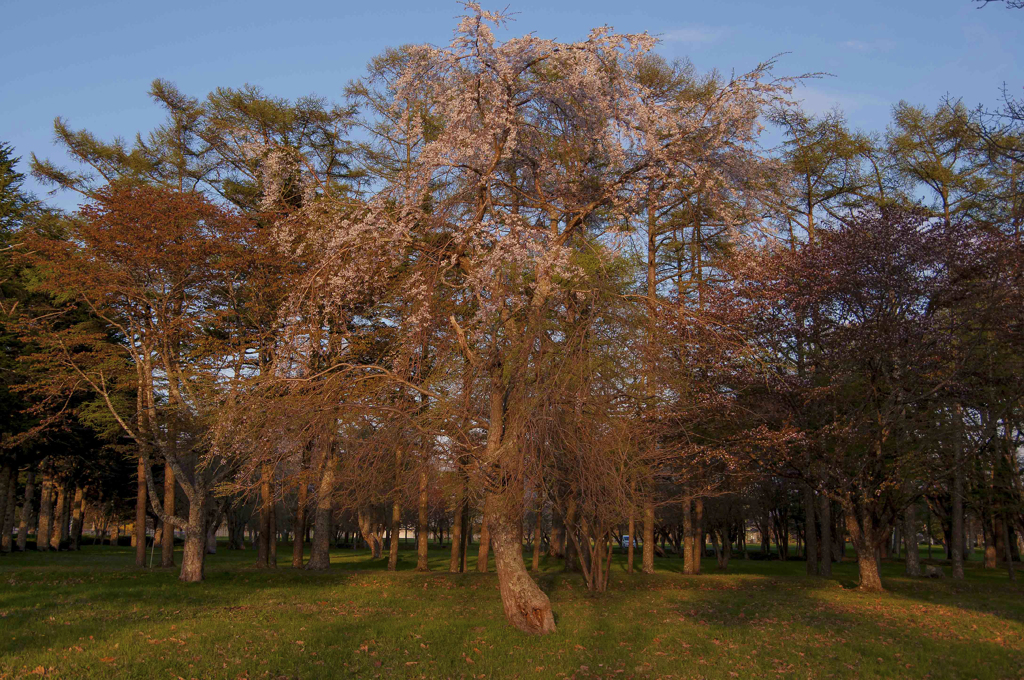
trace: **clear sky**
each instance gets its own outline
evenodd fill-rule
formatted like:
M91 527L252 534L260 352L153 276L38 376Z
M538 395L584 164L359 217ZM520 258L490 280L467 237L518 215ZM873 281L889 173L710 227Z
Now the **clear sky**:
M0 0L0 43L5 63L0 75L0 140L10 142L24 159L31 153L64 161L52 142L52 120L58 115L105 138L150 130L162 117L145 93L154 77L168 78L189 94L202 96L217 86L261 85L269 94L291 98L313 93L340 100L345 83L360 75L366 62L385 47L414 42L447 43L462 6L450 0L352 2L311 0L230 2L182 0L172 2L83 0ZM932 106L947 93L972 105L996 105L1003 83L1021 95L1024 10L1009 10L995 3L982 10L968 0L729 1L649 0L513 0L508 9L517 13L509 31L568 40L583 39L591 27L607 24L622 32L648 32L664 38L659 50L668 57L689 57L700 70L744 71L779 53L778 75L823 71L833 76L811 82L796 93L810 111L819 112L839 104L855 127L883 131L892 105L901 99ZM72 196L54 199L56 204L73 207ZM501 8L508 0L501 1L486 8Z

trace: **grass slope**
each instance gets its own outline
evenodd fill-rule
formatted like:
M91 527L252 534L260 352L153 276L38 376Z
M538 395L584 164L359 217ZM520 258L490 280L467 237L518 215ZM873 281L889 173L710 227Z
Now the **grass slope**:
M449 575L447 551L431 551L432 574L415 573L415 553L403 551L400 572L389 573L365 552L335 549L329 573L309 573L288 568L253 570L254 551L221 552L209 558L205 583L180 585L176 570L134 570L131 548L87 547L79 553L9 555L0 559L0 678L336 678L658 678L843 677L1024 678L1024 589L1007 581L1005 571L987 572L972 562L966 581L902 579L902 563L884 563L885 595L865 595L852 590L855 568L850 562L837 565L833 580L806 578L802 562L733 561L728 574L715 573L713 559L706 560L702 577L683 577L679 558L658 559L656 575L625 574L622 559L615 565L609 592L599 598L588 595L579 576L562 574L559 561L545 561L538 579L552 599L559 627L556 636L527 638L505 625L494 573ZM279 558L290 557L290 548L281 547Z

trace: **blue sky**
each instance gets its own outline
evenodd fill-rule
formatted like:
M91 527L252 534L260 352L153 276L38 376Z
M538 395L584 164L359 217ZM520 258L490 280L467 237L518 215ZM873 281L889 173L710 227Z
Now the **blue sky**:
M0 140L11 142L24 159L31 152L60 161L65 159L52 142L52 120L58 115L107 139L116 135L129 138L158 124L162 115L145 94L153 78L168 78L189 94L201 96L217 86L261 85L269 94L291 98L313 93L339 100L346 82L360 75L366 62L385 47L412 42L447 43L461 7L449 0L360 3L307 1L194 2L25 1L0 0L0 41L6 57L0 79ZM932 106L947 92L971 105L995 105L1004 82L1019 95L1024 82L1022 69L1024 10L1007 10L999 3L980 10L968 0L909 0L825 2L785 1L734 2L555 0L518 0L508 5L516 15L509 33L527 33L567 40L584 38L591 27L608 24L620 31L660 34L664 41L659 50L668 57L689 57L700 70L744 71L779 53L778 75L823 71L834 75L810 82L796 92L809 110L820 112L839 104L855 127L883 131L892 105L901 99ZM73 207L73 197L55 197L56 204Z

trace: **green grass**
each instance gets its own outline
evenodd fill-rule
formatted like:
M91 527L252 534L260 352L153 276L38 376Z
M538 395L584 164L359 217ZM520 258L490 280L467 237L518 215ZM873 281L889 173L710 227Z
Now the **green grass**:
M904 579L898 561L882 565L888 593L870 596L853 590L854 564L836 564L834 579L808 579L802 562L733 561L728 574L716 573L714 559L704 561L705 575L683 577L679 558L659 558L655 576L627 575L620 560L614 567L608 594L589 596L579 576L562 574L559 561L545 561L538 579L552 600L559 629L556 635L532 639L509 628L504 621L494 573L446 574L448 551L431 551L433 574L414 573L415 553L403 550L400 572L390 574L364 551L334 550L332 571L311 574L288 567L259 571L251 567L255 553L222 551L209 558L205 583L180 585L176 570L135 570L131 548L87 547L79 553L9 555L0 559L0 677L119 678L438 678L659 678L842 677L1024 678L1024 589L1007 581L1005 571L985 571L972 562L966 581ZM282 545L278 555L285 564L291 550Z

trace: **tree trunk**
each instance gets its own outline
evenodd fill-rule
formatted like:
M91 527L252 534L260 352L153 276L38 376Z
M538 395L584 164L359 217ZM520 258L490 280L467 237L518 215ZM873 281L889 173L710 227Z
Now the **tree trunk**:
M1002 523L1004 554L1004 559L1007 567L1009 580L1016 581L1016 576L1013 559L1012 542L1009 529L1010 522L1008 517Z
M485 510L485 528L493 544L500 591L505 614L510 624L524 632L534 634L555 633L555 624L549 599L529 576L522 558L522 547L521 524L517 513L511 513L502 506L493 511Z
M8 498L8 490L11 478L17 476L17 470L9 463L0 467L0 527L5 526L10 502ZM7 539L3 542L9 543L9 534L3 534L0 539ZM9 548L0 547L5 552L9 551Z
M491 521L489 508L487 502L485 502L481 526L480 542L478 550L477 571L481 573L487 573L489 565L490 535L490 529L489 525ZM519 560L522 564L521 549L521 543L519 547L520 556ZM525 572L525 566L523 568Z
M170 464L165 463L164 476L164 495L163 504L165 515L175 515L176 483L173 470ZM168 568L175 566L174 559L174 542L175 534L173 525L165 524L163 528L161 539L161 567Z
M634 569L635 520L631 511L628 522L627 569L627 573L632 574Z
M533 551L531 569L534 573L539 571L541 552L542 529L543 511L543 503L539 501L535 516L535 522L533 540Z
M84 489L80 486L76 486L73 504L73 513L70 538L71 542L70 549L79 551L80 547L85 508L84 495Z
M268 568L270 564L270 552L272 524L271 514L273 501L271 497L271 466L264 463L261 467L260 492L260 504L259 513L260 525L257 548L256 568Z
M50 542L53 525L53 480L48 461L44 466L39 518L36 540L37 551L48 551L50 547Z
M306 566L307 570L327 570L330 565L330 557L329 553L333 504L334 480L335 473L334 464L330 452L326 452L320 483L317 492L317 502L314 521L314 530L311 548L311 556Z
M701 574L702 560L704 553L705 532L703 524L703 501L701 497L696 497L693 502L693 538L692 543L694 552L692 562L693 567L692 574L697 575Z
M964 579L964 571L963 547L964 541L964 479L961 432L962 418L959 405L954 415L960 422L955 429L953 478L950 547L951 570L953 579Z
M683 572L686 575L693 575L696 552L694 544L694 535L692 507L692 498L687 494L682 500L683 510L682 514Z
M207 522L205 498L201 495L190 499L189 508L189 522L185 530L185 539L181 571L178 579L183 582L201 582L204 578L204 573L206 552Z
M878 546L876 540L877 527L873 526L869 518L865 515L862 526L856 520L854 511L847 507L846 512L847 528L857 552L858 568L858 588L865 592L883 592L879 571Z
M428 509L428 473L424 466L420 471L419 478L418 517L417 550L417 565L416 570L422 572L429 571L428 542L429 538Z
M392 504L392 509L390 527L390 537L388 567L388 571L396 571L397 569L399 554L399 536L401 521L401 504L396 496Z
M308 500L308 485L304 475L306 465L304 460L303 468L300 472L297 493L297 502L295 520L293 531L293 545L292 564L293 568L302 568L304 559L304 540L306 520L306 507Z
M819 575L825 577L832 577L832 552L831 548L832 542L831 529L832 531L831 502L824 493L819 496L819 507L818 516L821 533L820 532L819 557Z
M136 567L142 568L146 567L146 511L147 497L146 466L144 458L140 456L137 465L137 491L134 535L136 539L135 562Z
M466 502L466 496L465 483L462 481L456 499L452 528L451 543L451 551L449 569L449 573L458 573L463 571L462 559L463 543L463 506Z
M24 552L26 549L26 545L29 528L33 522L33 508L35 488L35 470L30 467L27 473L26 485L25 489L22 509L20 518L17 543L17 550Z
M655 517L654 506L652 502L647 502L644 507L643 512L644 534L642 550L642 572L645 574L654 574L654 558L655 540L654 531Z
M805 484L804 491L805 521L805 541L806 571L808 575L815 576L819 575L818 550L818 540L815 513L816 504L814 491L810 484Z
M13 542L12 534L16 512L16 492L18 473L17 467L12 466L11 473L9 477L6 492L6 507L0 522L0 531L2 531L2 538L0 538L0 550L6 553L12 552Z
M278 533L276 495L275 487L271 479L271 486L270 507L269 511L270 517L269 544L268 557L268 566L275 569L277 565L277 543Z
M906 551L905 570L906 575L916 577L921 575L919 550L918 546L916 521L915 517L916 509L912 503L905 509L903 518L904 522L903 530L905 547Z

